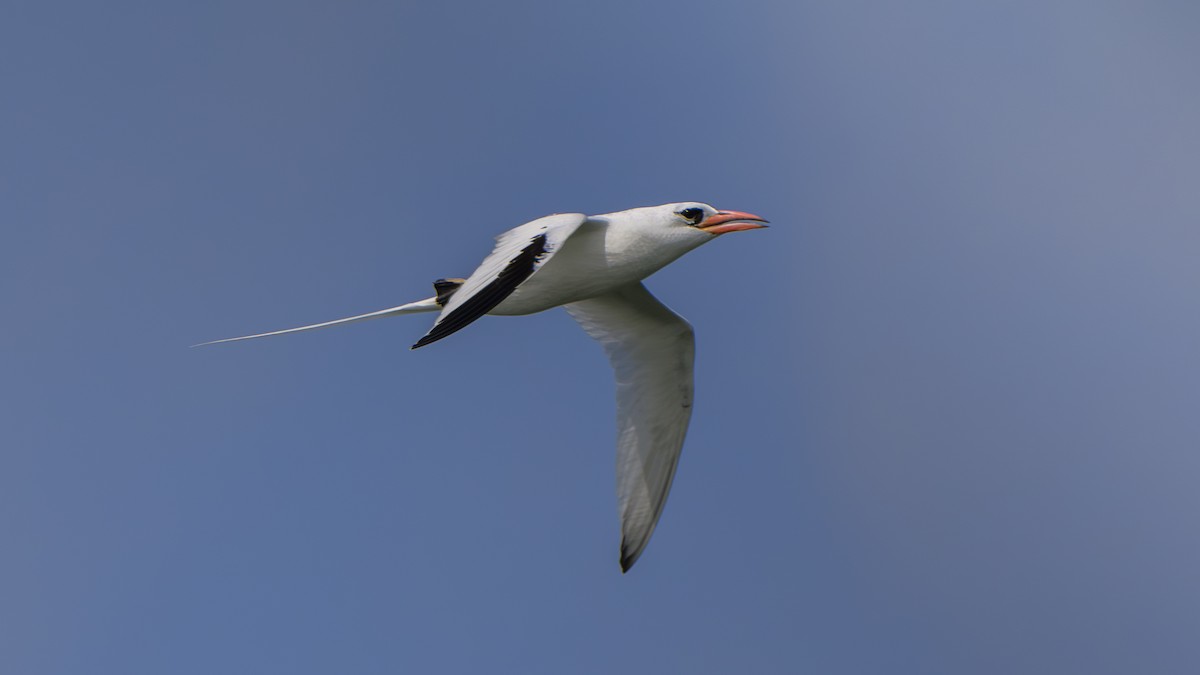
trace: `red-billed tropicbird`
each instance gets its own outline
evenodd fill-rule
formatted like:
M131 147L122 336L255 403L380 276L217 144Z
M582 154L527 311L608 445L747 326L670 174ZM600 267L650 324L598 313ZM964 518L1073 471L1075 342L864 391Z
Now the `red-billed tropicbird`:
M665 504L692 412L694 340L692 325L661 303L642 285L642 280L692 250L724 233L765 227L765 220L750 213L718 210L704 203L682 202L591 216L578 213L555 214L535 220L498 235L493 251L467 279L441 279L434 283L437 296L392 308L313 325L204 343L213 344L310 330L388 316L427 312L441 312L431 330L413 345L412 350L433 343L467 326L483 315L525 315L563 306L590 336L602 344L617 375L617 490L622 529L620 566L626 572L644 551Z

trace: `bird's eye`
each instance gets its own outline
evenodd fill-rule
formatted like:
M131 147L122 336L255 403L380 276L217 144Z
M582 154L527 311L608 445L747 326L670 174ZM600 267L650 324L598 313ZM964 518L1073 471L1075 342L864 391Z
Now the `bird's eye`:
M678 214L686 220L690 224L694 226L699 224L704 218L704 212L701 208L691 207L681 210Z

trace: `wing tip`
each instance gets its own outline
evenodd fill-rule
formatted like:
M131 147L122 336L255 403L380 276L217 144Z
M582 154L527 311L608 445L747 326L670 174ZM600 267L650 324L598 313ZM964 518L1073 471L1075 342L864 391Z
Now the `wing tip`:
M410 351L418 349L439 340L445 336L439 336L433 337L432 331L420 339L410 347Z
M627 573L632 567L640 556L641 550L631 546L627 540L623 539L621 547L620 565L622 570L622 574Z

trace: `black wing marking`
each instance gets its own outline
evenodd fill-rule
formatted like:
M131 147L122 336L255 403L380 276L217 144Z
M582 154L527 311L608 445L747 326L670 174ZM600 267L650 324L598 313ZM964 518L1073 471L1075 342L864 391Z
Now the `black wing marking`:
M448 336L472 323L498 305L535 271L536 265L546 252L546 235L542 233L532 238L531 242L514 257L492 282L485 286L435 325L427 334L410 348L415 349L425 346Z
M436 294L436 302L440 307L444 307L459 287L463 285L466 280L461 278L446 278L435 280L433 284Z

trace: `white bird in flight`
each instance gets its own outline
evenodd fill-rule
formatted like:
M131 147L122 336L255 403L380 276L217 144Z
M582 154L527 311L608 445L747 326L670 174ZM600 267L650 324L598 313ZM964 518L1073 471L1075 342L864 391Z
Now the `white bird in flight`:
M690 324L655 298L640 282L682 255L726 233L766 227L764 218L744 212L718 210L704 203L682 202L591 216L579 213L554 214L523 224L498 236L493 251L467 279L438 279L434 297L375 312L307 326L204 343L215 344L305 331L383 317L426 312L441 312L430 331L412 346L413 350L443 339L485 315L528 315L561 306L606 350L617 379L617 490L622 533L620 565L627 572L645 549L665 504L691 416L693 393L694 333Z

